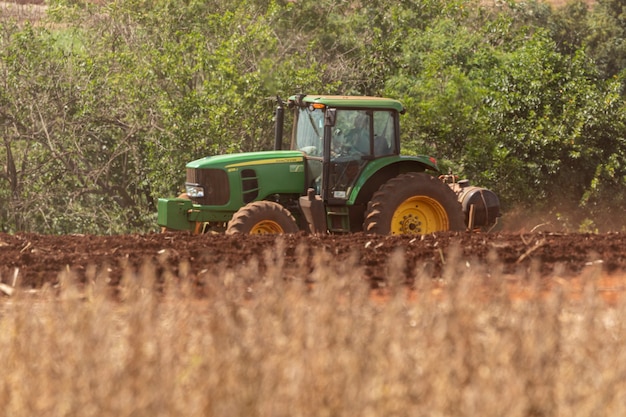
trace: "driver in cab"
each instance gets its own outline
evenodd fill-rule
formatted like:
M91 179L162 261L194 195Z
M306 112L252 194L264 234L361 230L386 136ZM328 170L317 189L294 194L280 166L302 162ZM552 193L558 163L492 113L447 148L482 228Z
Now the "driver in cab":
M366 155L370 153L370 128L369 117L365 111L358 111L353 120L353 128L348 131L344 136L340 130L333 138L334 145L333 148L335 156L349 156L358 157L362 155Z

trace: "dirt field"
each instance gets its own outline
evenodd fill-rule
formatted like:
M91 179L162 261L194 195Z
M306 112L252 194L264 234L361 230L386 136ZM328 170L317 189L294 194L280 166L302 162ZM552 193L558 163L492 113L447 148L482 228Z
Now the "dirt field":
M325 263L339 266L352 263L361 270L358 275L375 287L385 286L390 282L406 281L409 286L417 270L436 278L442 273L445 264L454 261L469 265L502 265L504 276L523 277L530 269L551 281L556 278L567 280L579 276L587 267L601 268L604 275L618 277L626 276L626 234L498 233L491 234L473 233L444 233L422 237L386 237L361 234L338 236L287 235L282 237L260 236L191 235L182 233L105 236L66 235L52 236L33 234L0 234L0 281L6 285L27 288L40 288L45 283L56 284L62 271L70 271L73 277L82 282L93 280L97 274L105 274L111 285L116 285L125 270L139 271L146 262L156 265L159 276L166 272L202 284L203 276L244 267L259 268L261 277L268 264L284 258L284 264L281 274L285 280L314 280L313 274L314 267L325 256ZM390 260L397 251L404 255L404 277L389 276ZM622 288L621 278L611 286Z

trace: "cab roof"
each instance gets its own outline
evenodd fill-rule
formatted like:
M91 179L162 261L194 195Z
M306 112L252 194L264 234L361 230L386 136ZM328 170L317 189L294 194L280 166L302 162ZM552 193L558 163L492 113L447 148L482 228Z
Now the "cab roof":
M403 105L398 100L380 97L362 96L321 95L294 95L289 98L289 102L298 105L302 105L318 103L331 107L368 108L383 109L393 109L401 113L405 110Z

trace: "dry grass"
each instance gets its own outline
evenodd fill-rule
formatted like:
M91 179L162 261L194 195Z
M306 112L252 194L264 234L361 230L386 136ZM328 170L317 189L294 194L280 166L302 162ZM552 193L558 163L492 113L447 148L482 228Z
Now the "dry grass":
M89 271L93 283L86 289L71 283L71 277L64 275L61 288L47 288L35 295L22 291L0 303L0 408L5 416L186 416L508 416L626 416L625 304L620 300L607 307L595 287L600 271L589 270L582 297L569 297L565 286L546 292L544 281L531 274L519 278L527 292L524 301L512 300L506 283L495 263L486 268L451 261L443 276L433 281L426 271L416 271L416 290L409 299L405 286L391 284L386 300L374 299L351 259L336 264L320 257L315 265L315 284L282 280L280 258L259 278L253 261L237 270L223 270L206 277L205 297L198 300L186 276L176 277L165 271L160 277L149 264L141 271L127 271L117 302L111 298L104 271ZM403 265L399 256L389 261L390 277ZM166 285L158 292L153 289L157 278Z
M45 15L47 6L43 5L43 1L21 2L4 2L0 1L0 22L4 20L14 20L22 22L24 21L37 22L41 20Z

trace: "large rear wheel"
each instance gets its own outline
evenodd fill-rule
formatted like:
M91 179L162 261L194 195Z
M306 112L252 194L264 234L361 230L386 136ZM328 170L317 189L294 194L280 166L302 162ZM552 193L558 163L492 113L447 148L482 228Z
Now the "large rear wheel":
M400 175L388 181L373 195L365 215L364 230L369 233L398 235L405 234L429 234L434 232L451 230L455 231L466 230L461 206L456 197L455 193L445 184L438 179L425 173L413 172Z
M226 234L272 234L295 233L299 231L296 221L289 211L279 204L274 202L266 201L257 201L248 204L239 209L233 216L227 227Z

